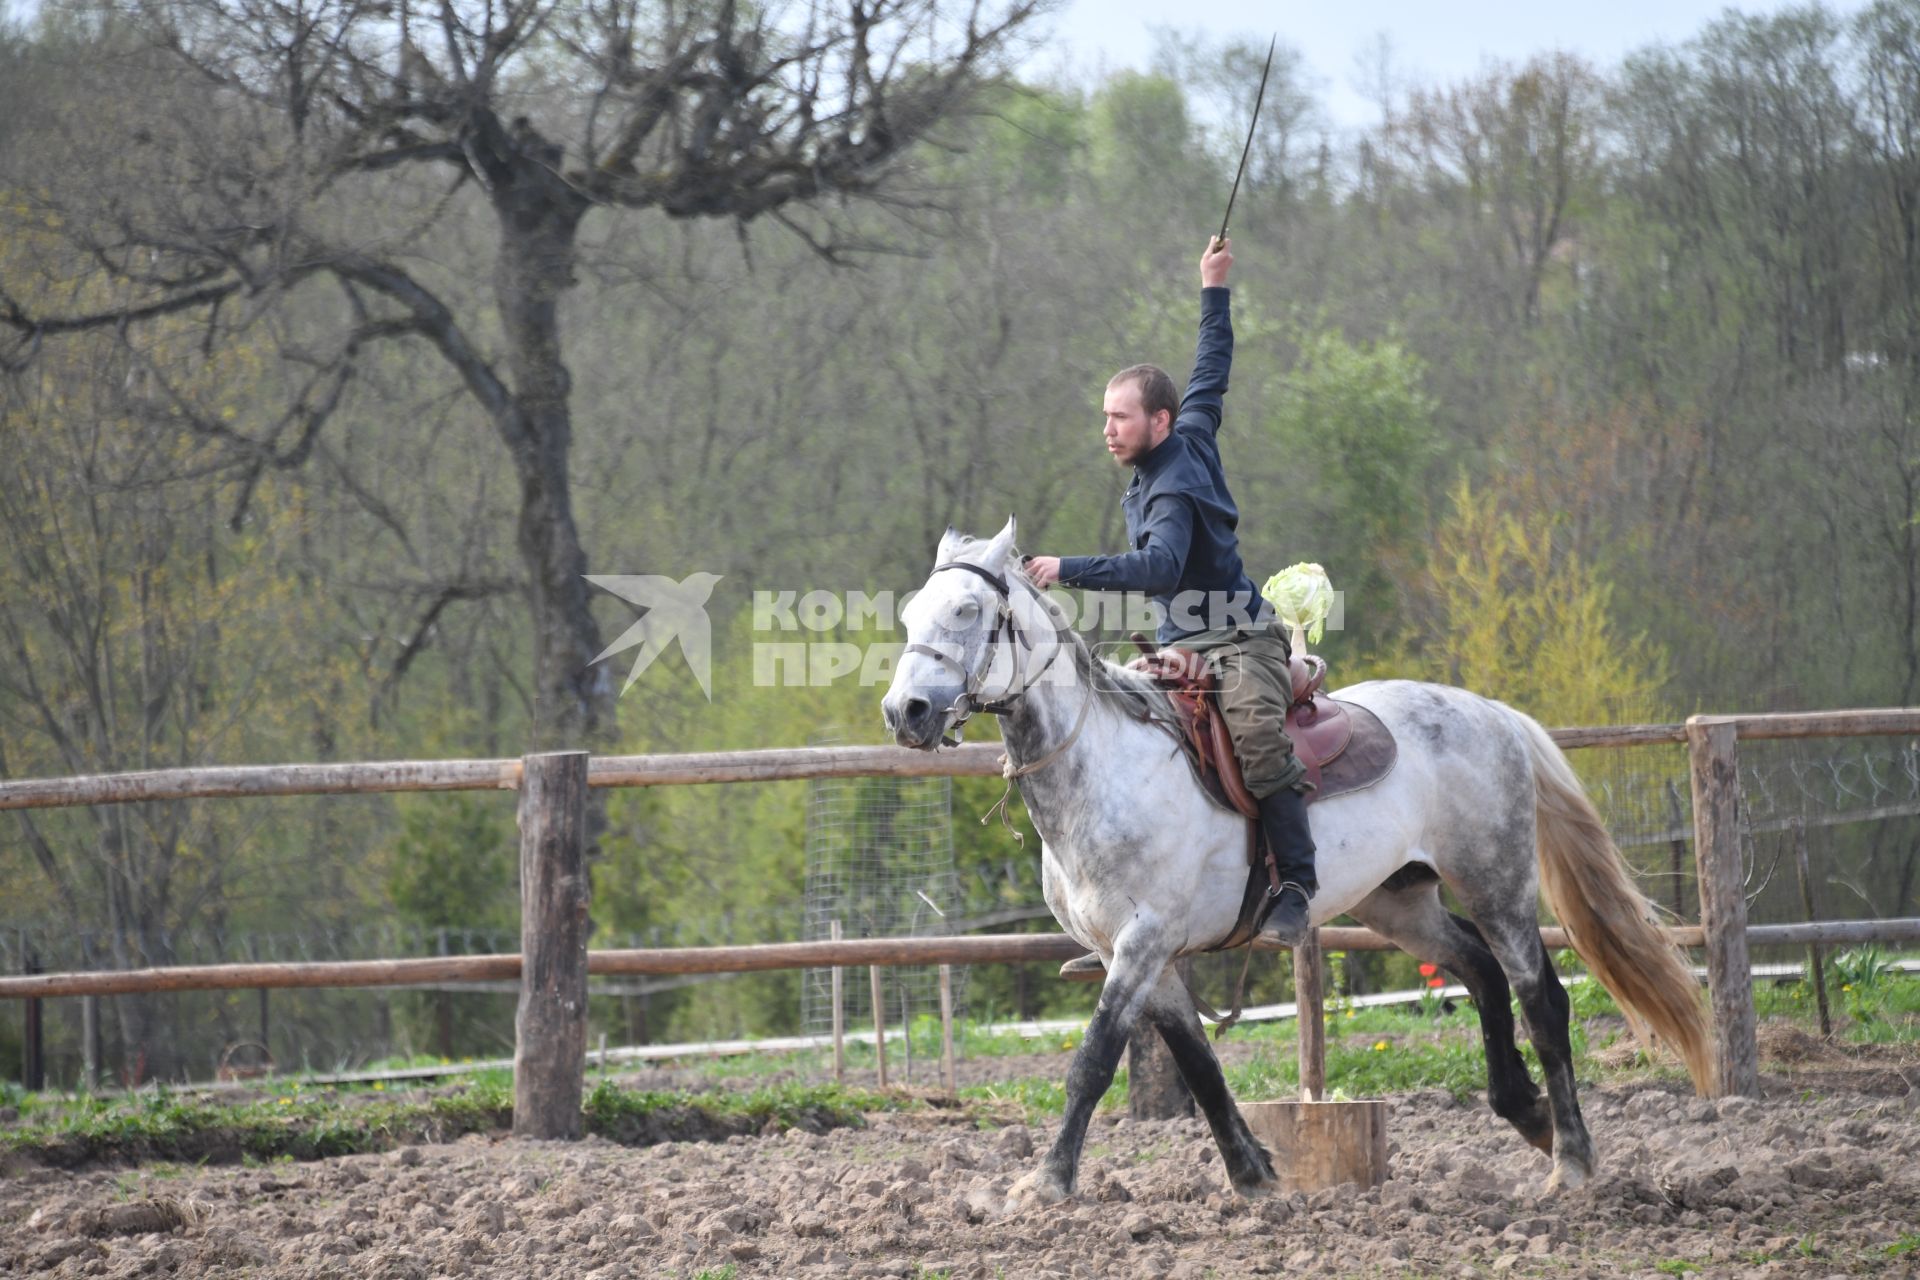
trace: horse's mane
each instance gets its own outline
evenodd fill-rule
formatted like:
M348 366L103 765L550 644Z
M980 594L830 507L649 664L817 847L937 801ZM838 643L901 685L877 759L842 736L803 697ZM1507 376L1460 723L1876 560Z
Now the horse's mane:
M1007 558L1007 575L1031 588L1061 634L1069 639L1067 651L1082 687L1089 689L1133 719L1178 720L1178 714L1166 692L1148 676L1099 656L1079 631L1067 623L1052 600L1027 575L1018 551L1015 547Z

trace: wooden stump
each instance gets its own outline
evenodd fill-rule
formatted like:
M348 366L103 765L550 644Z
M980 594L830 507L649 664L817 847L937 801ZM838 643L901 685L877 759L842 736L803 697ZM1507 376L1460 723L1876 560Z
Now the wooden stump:
M1241 1104L1241 1110L1254 1136L1270 1149L1283 1194L1309 1193L1351 1182L1363 1188L1384 1184L1389 1172L1385 1101L1377 1100L1352 1102L1262 1102Z

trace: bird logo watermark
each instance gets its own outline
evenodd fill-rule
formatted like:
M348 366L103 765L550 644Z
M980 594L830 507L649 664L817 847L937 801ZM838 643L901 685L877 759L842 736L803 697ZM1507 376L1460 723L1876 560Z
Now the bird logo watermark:
M678 581L662 575L586 575L588 581L647 611L592 660L594 664L631 648L639 649L621 692L622 696L670 643L676 642L689 668L708 700L712 701L711 671L712 627L705 606L722 575L698 571Z

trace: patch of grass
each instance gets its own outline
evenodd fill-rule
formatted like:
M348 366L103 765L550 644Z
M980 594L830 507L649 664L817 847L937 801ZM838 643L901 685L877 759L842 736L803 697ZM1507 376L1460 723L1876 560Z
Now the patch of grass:
M1066 1098L1064 1078L1050 1077L1027 1077L981 1085L963 1087L960 1091L961 1100L1019 1106L1030 1123L1061 1114L1064 1110ZM1128 1099L1128 1073L1124 1067L1116 1072L1113 1084L1097 1105L1099 1110L1112 1110L1126 1106Z
M406 1100L362 1096L349 1100L313 1093L289 1092L236 1103L154 1089L111 1100L82 1096L43 1106L32 1120L0 1132L0 1151L18 1152L57 1166L72 1167L103 1159L182 1161L242 1161L253 1165L386 1150L411 1142L447 1141L470 1132L498 1132L511 1126L511 1079L486 1073L447 1093ZM604 1080L584 1099L585 1128L613 1140L639 1143L678 1138L710 1138L757 1131L770 1123L817 1129L860 1124L862 1112L905 1105L898 1100L829 1086L781 1085L732 1096L623 1091Z
M1372 1009L1353 1019L1328 1017L1327 1079L1351 1097L1371 1097L1426 1088L1442 1087L1464 1100L1486 1086L1486 1065L1479 1039L1477 1014L1468 1005L1433 1020ZM1237 1098L1256 1099L1298 1095L1297 1032L1289 1025L1251 1038L1262 1047L1250 1063L1227 1068L1227 1079ZM1588 1045L1584 1028L1576 1025L1571 1032L1577 1070L1586 1066ZM1539 1065L1528 1044L1521 1051L1536 1072Z
M864 1111L900 1109L905 1103L899 1097L837 1086L790 1083L760 1088L744 1094L691 1094L679 1092L625 1090L603 1079L586 1096L583 1105L588 1131L617 1139L638 1122L690 1113L705 1122L730 1121L758 1130L771 1121L783 1129L795 1127L822 1128L858 1125Z
M694 1276L693 1280L734 1280L737 1275L737 1264L729 1263L720 1267L703 1269Z
M1700 1265L1691 1261L1680 1259L1658 1261L1654 1265L1654 1270L1668 1275L1681 1276L1691 1272L1697 1272L1703 1270Z
M1886 1246L1884 1252L1890 1257L1901 1257L1920 1249L1920 1235L1910 1234L1903 1236L1898 1240Z
M1838 959L1829 964L1827 978L1829 1005L1836 1022L1836 1039L1848 1043L1871 1044L1904 1044L1920 1042L1920 975L1906 974L1881 955L1848 953L1844 969ZM1786 1019L1817 1035L1817 999L1814 985L1806 979L1756 983L1755 992L1756 1014L1762 1019Z

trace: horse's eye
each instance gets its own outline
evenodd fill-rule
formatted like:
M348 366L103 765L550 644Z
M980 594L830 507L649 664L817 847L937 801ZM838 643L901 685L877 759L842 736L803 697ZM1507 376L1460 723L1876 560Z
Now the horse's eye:
M971 623L979 616L979 607L976 601L969 599L955 603L950 614L957 625L966 625Z

